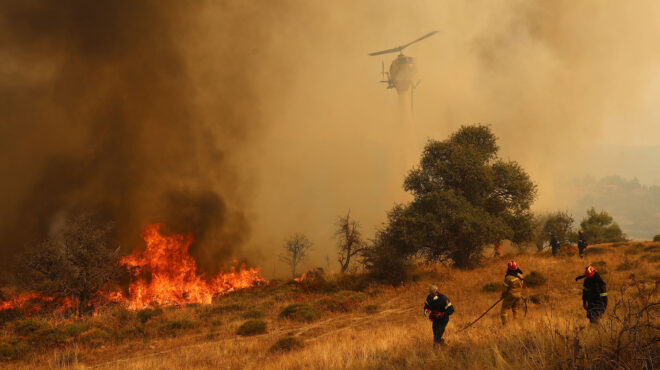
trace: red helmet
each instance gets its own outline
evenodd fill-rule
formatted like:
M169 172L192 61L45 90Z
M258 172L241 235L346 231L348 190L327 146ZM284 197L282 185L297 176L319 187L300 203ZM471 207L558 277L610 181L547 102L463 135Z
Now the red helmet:
M585 277L587 278L591 277L597 272L595 268L591 266L587 266L585 269Z
M518 266L515 261L511 260L508 263L508 269L514 271L518 269Z
M583 230L581 228L579 231L579 234L583 234Z

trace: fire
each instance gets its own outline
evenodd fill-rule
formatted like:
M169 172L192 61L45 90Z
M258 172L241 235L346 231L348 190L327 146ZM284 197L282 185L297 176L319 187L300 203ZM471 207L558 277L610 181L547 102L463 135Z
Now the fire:
M243 264L240 268L232 267L228 273L221 272L213 278L208 278L197 272L197 263L188 251L193 241L192 235L183 236L179 234L163 235L159 232L161 224L151 224L146 227L142 234L147 248L142 252L134 250L132 254L120 259L120 263L128 269L131 275L127 296L118 290L111 289L110 294L102 294L104 300L133 309L140 309L153 305L183 305L193 303L208 304L212 303L213 298L234 291L259 285L267 282L261 275L261 268L246 269ZM21 293L6 301L0 301L0 311L11 309L20 309L29 317L46 309L56 312L66 312L72 310L76 302L69 298L56 298L36 293Z
M184 236L176 233L168 236L162 235L159 231L161 224L152 224L147 226L142 235L147 249L143 252L134 251L131 255L122 258L120 262L130 270L133 278L128 290L128 297L116 296L122 299L129 308L138 309L153 305L180 305L192 303L210 304L213 298L239 289L247 288L266 282L261 276L259 268L246 269L242 265L238 271L233 267L229 273L219 273L215 278L209 279L198 273L196 261L189 255L188 250L193 240L191 235Z

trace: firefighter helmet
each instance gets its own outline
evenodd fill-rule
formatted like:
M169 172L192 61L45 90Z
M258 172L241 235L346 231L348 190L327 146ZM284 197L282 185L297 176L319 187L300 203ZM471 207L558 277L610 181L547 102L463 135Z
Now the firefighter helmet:
M518 269L518 266L515 261L511 260L508 263L508 269L514 271Z
M587 266L585 269L585 277L588 278L593 276L597 271L594 267L590 266Z

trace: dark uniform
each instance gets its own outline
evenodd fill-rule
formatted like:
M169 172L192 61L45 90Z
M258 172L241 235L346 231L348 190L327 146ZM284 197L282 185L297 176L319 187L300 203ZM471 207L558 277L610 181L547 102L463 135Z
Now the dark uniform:
M432 326L434 338L434 343L441 344L445 342L442 337L449 320L449 316L454 313L454 307L447 297L443 294L437 293L437 295L433 294L428 295L424 307L425 312L428 312L429 319L433 322Z
M582 296L583 306L587 312L587 316L591 323L597 323L604 313L608 303L606 284L602 279L598 272L597 273L594 268L593 274L589 277L585 277L583 284L583 291Z
M560 246L560 245L555 235L551 235L550 244L552 251L553 256L555 256Z
M580 258L582 258L584 254L584 251L587 247L587 243L582 233L579 233L579 237L578 244L579 254Z

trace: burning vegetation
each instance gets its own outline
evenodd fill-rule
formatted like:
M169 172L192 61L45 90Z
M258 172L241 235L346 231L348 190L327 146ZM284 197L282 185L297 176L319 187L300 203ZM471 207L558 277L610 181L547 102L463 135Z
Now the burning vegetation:
M5 315L12 312L26 316L31 316L44 311L82 314L95 313L100 305L118 305L134 311L152 306L178 306L195 303L200 304L210 304L214 298L230 292L255 286L267 282L262 276L260 268L248 268L243 264L237 267L237 260L228 272L220 272L214 277L210 278L199 272L196 261L189 253L189 248L193 242L193 236L179 234L163 235L160 231L161 223L149 224L142 233L147 248L143 251L136 249L129 256L120 257L117 250L113 251L105 245L108 228L95 226L88 216L68 222L65 232L60 238L43 242L33 251L25 255L23 264L22 287L27 291L0 302L0 311Z

